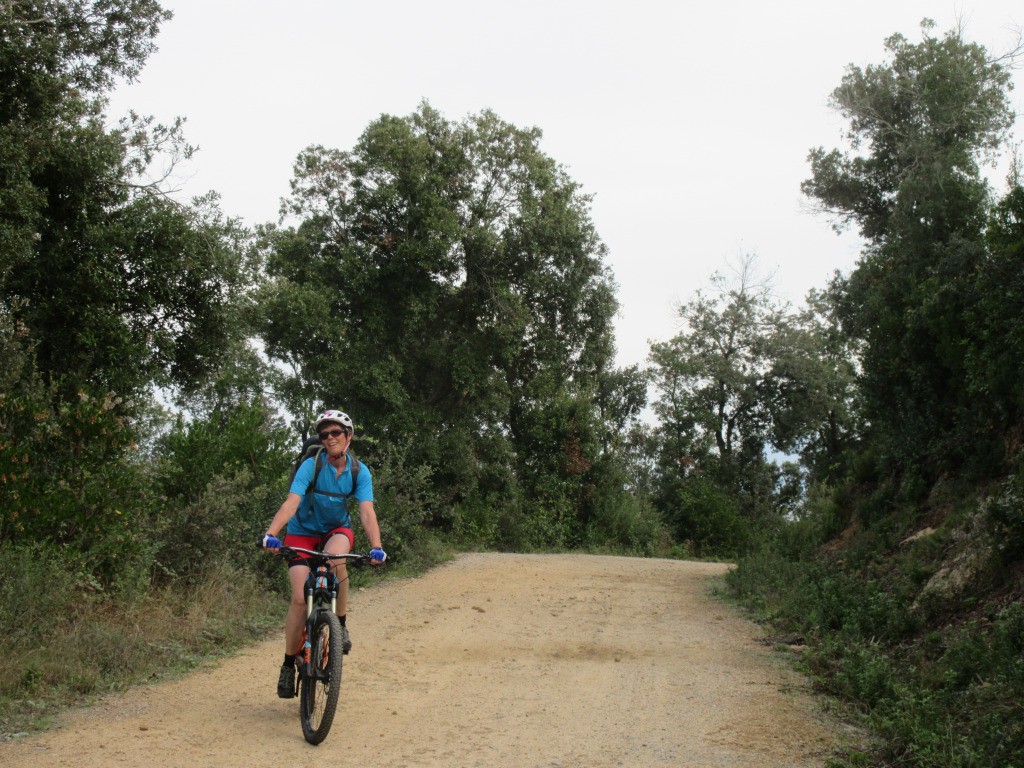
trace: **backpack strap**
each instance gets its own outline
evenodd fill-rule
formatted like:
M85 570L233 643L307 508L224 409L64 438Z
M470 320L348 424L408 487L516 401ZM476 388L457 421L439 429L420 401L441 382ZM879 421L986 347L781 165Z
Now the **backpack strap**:
M314 460L314 473L312 479L307 488L305 495L308 495L310 491L314 489L319 475L326 460L323 458L324 450L322 445L317 447L313 456Z
M324 448L321 446L316 449L314 456L314 472L313 477L306 491L306 495L315 488L318 477L326 462L324 455ZM353 454L349 453L347 455L351 467L352 483L352 492L349 496L354 496L361 463ZM320 492L326 495L336 495L325 492Z
M352 483L352 494L353 496L356 489L358 477L361 466L361 462L352 454L348 452L347 456L351 465Z

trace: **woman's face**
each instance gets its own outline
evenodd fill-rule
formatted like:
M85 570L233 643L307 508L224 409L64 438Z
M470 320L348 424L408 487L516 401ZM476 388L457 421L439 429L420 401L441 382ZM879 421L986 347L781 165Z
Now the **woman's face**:
M344 453L347 449L351 441L351 433L339 424L331 422L328 422L323 425L318 433L322 444L325 448L329 456L336 458Z

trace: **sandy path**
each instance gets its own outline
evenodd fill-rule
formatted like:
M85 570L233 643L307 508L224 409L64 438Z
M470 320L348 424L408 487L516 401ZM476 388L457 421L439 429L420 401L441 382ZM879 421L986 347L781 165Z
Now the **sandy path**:
M386 583L355 594L349 616L355 648L346 660L340 713L327 740L315 749L302 740L296 702L277 699L274 691L282 642L268 641L181 680L139 688L70 715L62 729L0 745L1 766L190 766L269 768L320 765L591 767L606 766L655 766L781 768L820 766L834 738L808 698L803 681L755 639L760 629L707 597L708 580L725 569L717 564L586 556L467 555L420 578Z

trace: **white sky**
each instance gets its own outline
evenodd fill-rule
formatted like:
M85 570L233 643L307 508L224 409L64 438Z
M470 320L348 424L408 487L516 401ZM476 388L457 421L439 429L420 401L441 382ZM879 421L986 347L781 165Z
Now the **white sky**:
M823 287L835 269L849 270L858 255L857 237L835 235L826 220L803 211L799 183L810 175L806 157L812 146L837 147L845 124L825 103L849 64L882 63L885 38L898 31L916 42L922 17L935 18L940 34L964 16L968 38L1000 53L1011 47L1024 17L1020 0L978 0L973 4L928 0L824 0L684 2L641 0L505 0L362 0L163 0L175 15L157 38L159 49L136 81L113 94L109 114L116 119L131 108L165 123L184 116L186 139L201 148L179 178L185 196L217 190L225 213L251 224L275 221L297 154L311 143L349 150L369 123L382 114L409 115L423 99L454 121L488 108L515 125L543 129L542 148L593 196L593 220L607 247L621 306L616 332L621 366L645 361L650 340L665 341L678 330L675 308L742 253L755 252L763 271L774 271L776 291L784 299L798 304L809 289ZM1013 104L1020 113L1022 94L1013 92Z

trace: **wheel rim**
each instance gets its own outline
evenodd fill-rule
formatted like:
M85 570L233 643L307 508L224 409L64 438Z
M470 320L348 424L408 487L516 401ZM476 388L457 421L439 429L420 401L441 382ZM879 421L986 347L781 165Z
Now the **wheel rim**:
M325 738L331 726L337 704L341 682L341 631L337 618L332 614L325 614L323 620L318 620L311 640L310 663L307 674L303 674L300 705L300 712L305 739L311 743L318 744Z
M329 624L324 624L321 632L319 633L311 653L311 668L312 676L309 681L312 706L310 713L310 725L316 731L321 727L330 693L331 683L329 670L330 656L330 644L331 630Z

